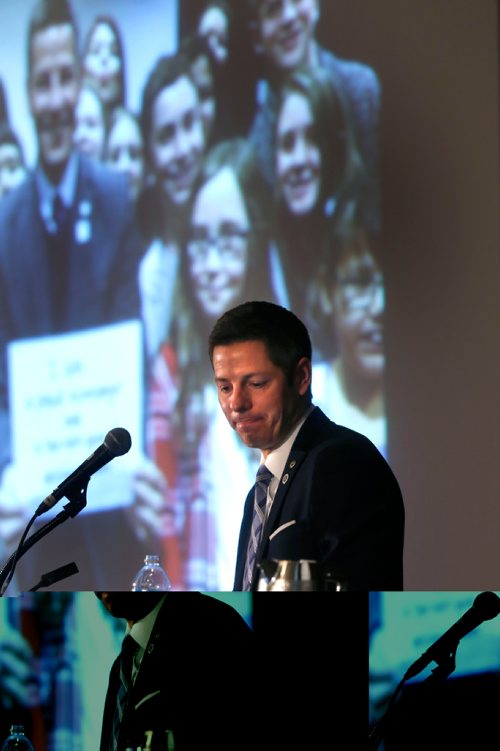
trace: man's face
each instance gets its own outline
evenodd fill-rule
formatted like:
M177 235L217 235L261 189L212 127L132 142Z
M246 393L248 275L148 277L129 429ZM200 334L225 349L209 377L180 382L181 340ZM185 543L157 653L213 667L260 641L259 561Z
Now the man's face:
M95 592L96 596L101 600L106 608L114 617L123 618L130 622L135 622L145 617L148 613L152 611L164 594L165 593L147 592L125 592Z
M185 203L190 198L193 186L201 165L205 142L197 92L195 87L188 76L182 76L170 86L162 90L153 104L150 140L151 156L155 171L165 191L173 203L180 205Z
M314 123L309 101L299 92L290 92L284 101L277 122L276 169L279 187L288 210L294 215L303 215L312 211L318 201L321 183L321 155L316 140Z
M246 341L222 346L215 346L213 354L213 364L220 405L229 423L247 446L260 449L265 456L280 445L288 436L305 409L303 397L308 390L311 382L311 364L307 358L303 358L297 363L292 385L288 383L284 372L270 360L266 345L260 341Z
M71 152L75 119L74 112L78 94L78 76L74 32L69 23L50 27L34 34L31 44L32 59L29 82L29 97L31 113L35 120L41 161L49 175L56 175L63 170Z
M258 30L259 40L268 61L276 68L285 73L295 69L307 61L310 49L319 15L318 0L261 0L258 10Z

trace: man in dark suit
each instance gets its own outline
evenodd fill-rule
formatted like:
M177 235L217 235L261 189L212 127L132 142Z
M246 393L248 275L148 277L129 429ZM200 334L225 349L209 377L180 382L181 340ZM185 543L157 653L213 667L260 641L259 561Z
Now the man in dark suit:
M311 344L307 329L293 313L270 302L248 302L228 311L216 322L209 339L209 351L214 370L220 404L227 419L246 445L260 449L268 474L261 499L251 491L246 500L239 541L234 589L256 589L257 567L261 561L272 559L296 560L309 559L326 564L346 588L356 590L381 590L402 589L402 567L404 511L400 488L388 464L372 443L362 435L332 422L312 403L311 380Z
M166 730L173 731L176 751L207 748L228 749L253 749L250 705L255 700L251 676L255 655L252 631L233 607L212 597L198 593L156 593L96 592L98 596L112 615L126 619L134 653L132 672L129 677L119 656L112 666L104 711L100 751L112 750L113 733L118 735L117 749L143 747L148 734L152 732L153 748L167 748L154 743L164 739ZM121 721L114 719L120 689L120 667L129 686L121 700L123 709Z
M79 87L79 74L76 29L70 7L66 0L40 0L35 7L30 22L28 45L28 98L37 134L39 161L20 188L2 202L0 213L0 244L1 334L3 347L8 341L78 330L139 317L137 268L141 247L123 180L99 165L86 160L73 151L74 113Z
M38 147L38 164L20 186L2 199L0 210L0 473L0 559L10 551L32 511L31 499L18 497L9 480L11 461L11 431L8 395L7 346L13 341L91 329L127 320L141 319L137 275L142 246L124 178L76 153L73 147L74 112L79 90L79 66L76 24L68 0L38 0L31 14L27 48L29 106L35 125ZM147 505L147 513L162 505L162 477L151 462L143 461L140 487L149 486L139 499L136 492L132 524L125 523L136 542L135 525L141 526L139 516ZM94 554L96 525L95 518L89 521L90 556ZM138 551L132 567L140 566L143 551ZM90 580L80 580L79 589L89 588ZM85 513L78 523L79 531L87 524ZM56 562L47 562L47 568L68 561L66 557ZM111 512L112 525L115 529L116 513ZM69 546L67 531L64 542Z

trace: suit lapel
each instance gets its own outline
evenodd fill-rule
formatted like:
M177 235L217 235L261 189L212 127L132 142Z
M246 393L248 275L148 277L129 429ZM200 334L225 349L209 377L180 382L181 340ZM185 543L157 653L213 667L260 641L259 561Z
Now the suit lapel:
M273 501L270 513L265 525L257 554L257 561L262 559L268 543L270 534L276 529L276 523L279 518L288 493L299 468L312 448L331 436L332 423L317 406L306 419L295 440L289 455Z
M146 647L136 679L132 688L130 697L129 708L132 709L148 695L153 693L159 688L158 681L158 662L161 639L160 635L161 631L158 620L158 616L150 638Z
M32 331L34 320L39 331L48 331L52 325L52 307L50 296L39 291L49 289L48 256L45 225L40 215L38 195L35 174L31 173L24 186L24 194L19 213L15 216L15 230L12 236L18 240L17 247L11 249L16 257L10 271L12 289L24 291L23 300L17 297L15 305L21 310L19 314L23 321L19 328ZM24 276L23 282L17 282L17 274Z
M306 455L305 451L296 449L292 447L288 458L273 501L269 515L264 527L263 532L257 553L257 559L260 560L269 540L269 536L276 527L276 522L279 517L289 490L292 485L295 476Z

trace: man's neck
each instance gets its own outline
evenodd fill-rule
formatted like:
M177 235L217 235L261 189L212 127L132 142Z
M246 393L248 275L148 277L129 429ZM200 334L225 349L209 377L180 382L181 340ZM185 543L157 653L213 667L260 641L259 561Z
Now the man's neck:
M47 179L52 186L57 187L61 182L69 161L69 159L65 161L55 165L47 164L40 160L40 167L44 174Z

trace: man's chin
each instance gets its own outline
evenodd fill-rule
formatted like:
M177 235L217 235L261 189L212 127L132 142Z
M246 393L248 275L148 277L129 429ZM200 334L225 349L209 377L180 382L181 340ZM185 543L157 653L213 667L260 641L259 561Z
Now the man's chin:
M98 594L107 610L115 617L133 621L141 619L150 612L164 595L164 592L103 592Z
M53 173L62 173L70 157L73 147L72 139L70 140L65 139L64 143L55 143L47 137L48 143L43 141L43 135L40 141L40 160L44 169L48 174Z
M258 436L251 432L240 429L235 429L240 439L244 444L250 448L261 448L261 441Z

